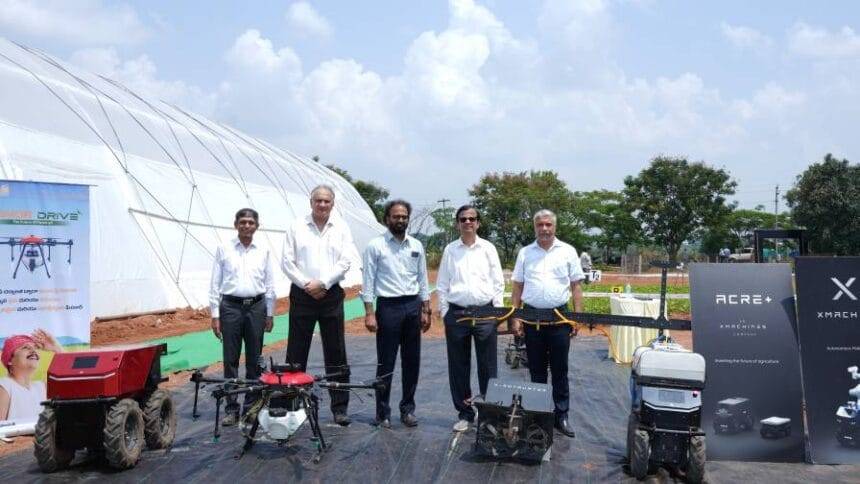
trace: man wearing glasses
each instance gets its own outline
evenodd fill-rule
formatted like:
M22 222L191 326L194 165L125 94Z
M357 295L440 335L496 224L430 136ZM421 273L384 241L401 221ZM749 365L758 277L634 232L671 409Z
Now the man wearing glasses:
M459 239L447 245L444 250L437 278L437 292L439 300L439 311L444 319L447 349L449 381L453 402L459 418L453 427L454 432L465 432L474 420L475 412L470 403L472 396L470 382L471 348L474 337L480 395L486 395L488 380L497 376L497 333L495 324L464 324L456 322L455 311L477 306L502 306L504 285L502 270L497 250L492 244L476 234L481 221L477 209L469 205L464 205L457 210L455 217L460 235Z
M401 422L408 427L414 427L419 423L414 414L415 408L414 396L416 391L420 365L421 332L427 332L431 324L427 270L424 249L420 241L406 234L412 207L407 201L397 199L385 204L383 221L389 230L370 241L363 255L363 282L362 297L365 307L365 325L370 332L376 333L377 356L378 360L377 377L385 375L384 388L376 390L376 425L390 429L390 387L398 349L401 351L402 397L399 407ZM377 304L375 312L373 306L374 298Z

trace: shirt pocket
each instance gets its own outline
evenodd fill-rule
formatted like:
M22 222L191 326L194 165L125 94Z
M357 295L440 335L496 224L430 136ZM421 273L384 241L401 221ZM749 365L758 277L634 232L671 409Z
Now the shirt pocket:
M561 264L556 266L557 267L552 268L551 273L553 277L559 280L569 280L569 266L566 262L565 264Z
M411 251L405 255L406 260L404 264L406 272L413 275L418 273L420 261L420 254L417 256L413 256Z

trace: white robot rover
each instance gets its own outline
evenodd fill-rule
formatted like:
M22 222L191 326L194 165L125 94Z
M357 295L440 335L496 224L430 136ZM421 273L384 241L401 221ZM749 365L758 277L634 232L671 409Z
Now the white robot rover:
M637 348L634 354L630 381L632 401L632 408L628 423L627 450L632 475L640 480L646 478L650 467L660 464L668 464L684 470L688 482L697 483L704 481L705 467L705 435L700 426L701 414L701 393L705 384L705 359L699 354L691 352L661 336L649 345Z
M848 391L849 397L855 400L850 400L843 405L839 406L836 412L837 430L836 436L839 443L844 446L857 446L860 441L860 402L860 383ZM860 380L860 372L858 372L858 366L853 366L846 369L853 380Z

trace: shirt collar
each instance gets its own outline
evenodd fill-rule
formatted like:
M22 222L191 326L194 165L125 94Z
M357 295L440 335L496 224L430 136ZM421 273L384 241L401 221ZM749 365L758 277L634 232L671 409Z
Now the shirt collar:
M305 216L305 218L306 224L311 227L316 227L316 224L313 219L312 214L309 214ZM334 225L333 218L331 214L330 215L325 225L326 227L330 227Z
M479 236L476 236L475 243L471 246L466 245L463 241L462 238L459 238L455 241L457 242L459 247L470 248L477 247L481 244L483 239Z
M234 248L235 247L245 248L244 247L244 245L243 245L238 237L234 237L232 240ZM252 238L252 241L248 248L256 248L256 244Z
M390 230L386 230L384 234L386 241L390 242L395 241L393 242L397 242ZM409 243L411 237L407 234L406 233L403 243Z
M555 237L552 244L547 252L548 252L554 248L559 247L563 245L563 242L558 239L558 237ZM543 250L541 246L539 245L537 240L536 240L529 245L533 246L533 247L538 249Z

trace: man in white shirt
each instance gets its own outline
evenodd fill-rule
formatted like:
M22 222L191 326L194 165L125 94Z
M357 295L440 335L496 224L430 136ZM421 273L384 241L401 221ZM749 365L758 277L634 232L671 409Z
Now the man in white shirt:
M575 312L582 312L582 296L581 281L585 278L576 249L556 238L556 215L548 210L540 210L533 217L536 241L519 251L512 276L512 306L517 307L523 306L544 309L566 309L572 294ZM515 319L512 328L519 334L524 334L531 382L548 383L547 365L551 369L556 430L569 437L574 437L574 432L568 421L569 398L568 357L572 327L566 324L555 326L544 326L539 329Z
M258 361L263 345L263 334L272 330L275 297L273 271L273 257L268 248L253 242L253 236L259 226L259 215L254 209L244 208L236 213L234 223L238 237L231 240L229 244L216 249L210 286L210 305L213 333L223 342L224 378L237 378L239 361L243 340L245 345L245 379L255 379L260 376ZM226 401L225 416L221 423L226 426L234 425L238 422L239 408L236 396L227 396ZM246 410L257 398L257 394L246 394L243 406Z
M412 206L407 202L399 199L388 202L384 208L384 222L388 228L387 232L370 240L363 256L363 282L362 297L365 307L365 325L370 332L376 333L377 355L377 376L388 375L384 378L385 388L376 390L376 425L390 429L390 387L398 350L401 349L402 396L399 407L402 423L409 428L419 424L414 414L415 408L414 396L417 386L420 364L421 332L426 332L430 327L430 300L425 253L422 243L406 233ZM375 312L373 306L374 298L377 304Z
M465 432L475 417L475 412L469 402L472 396L470 384L471 341L474 337L480 394L486 395L488 380L497 376L497 333L495 324L469 324L457 323L454 311L477 306L503 306L504 283L500 260L496 248L489 242L476 235L480 224L480 215L476 208L465 204L454 214L461 237L445 247L437 275L437 292L439 303L439 311L443 318L445 325L449 380L453 402L460 418L454 425L455 432Z
M287 231L283 248L282 269L292 283L290 293L290 320L287 351L287 362L306 367L315 325L319 322L320 334L327 374L340 374L331 381L349 382L349 369L345 345L344 324L344 291L339 284L352 264L358 257L348 225L340 219L330 216L336 199L333 188L326 185L320 185L312 190L310 197L311 215L293 222ZM350 421L347 412L350 392L330 389L331 409L336 423L343 426L349 425Z

